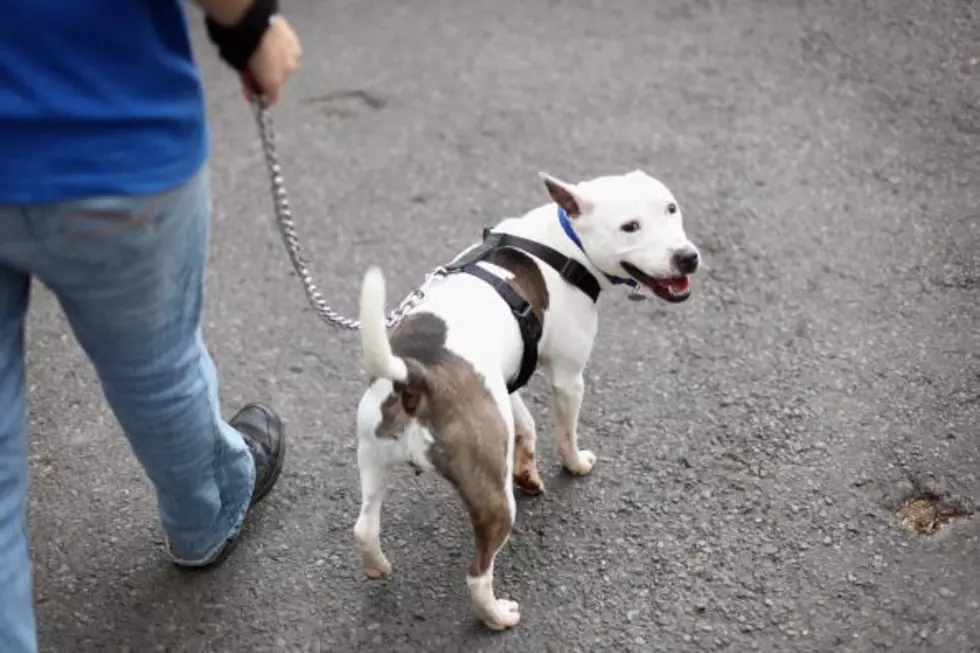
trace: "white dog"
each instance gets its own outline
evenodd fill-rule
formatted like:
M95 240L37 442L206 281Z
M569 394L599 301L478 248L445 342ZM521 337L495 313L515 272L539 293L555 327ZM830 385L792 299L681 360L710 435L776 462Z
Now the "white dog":
M520 618L517 602L495 598L493 587L494 558L510 535L516 512L512 481L531 495L544 490L535 463L536 425L518 392L537 365L545 371L552 390L555 444L565 470L583 476L593 468L597 455L578 446L577 422L584 391L583 373L597 332L597 298L600 290L619 284L644 287L668 302L682 302L691 295L690 277L699 267L701 255L685 234L680 210L670 190L641 170L572 184L541 174L553 202L536 208L520 218L507 218L485 233L485 241L463 252L449 267L456 271L436 282L425 297L388 336L385 326L385 283L379 270L371 267L363 281L360 312L364 369L371 379L357 411L358 458L363 503L354 530L368 578L389 577L392 568L380 545L380 517L387 476L395 465L408 463L419 473L435 469L455 486L471 516L477 545L466 579L474 609L490 629L514 627Z

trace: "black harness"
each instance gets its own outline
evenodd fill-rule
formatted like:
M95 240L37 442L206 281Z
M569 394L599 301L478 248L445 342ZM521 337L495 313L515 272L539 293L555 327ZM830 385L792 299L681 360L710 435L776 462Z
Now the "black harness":
M557 271L562 279L583 291L593 302L597 301L601 288L595 276L579 262L543 244L518 236L496 232L487 227L483 233L483 242L445 267L448 273L462 272L472 275L490 284L507 304L517 321L523 343L523 355L518 375L508 383L508 391L512 394L526 385L536 368L538 361L538 345L543 331L543 327L531 304L505 281L477 264L485 260L494 252L503 248L515 249L535 256Z

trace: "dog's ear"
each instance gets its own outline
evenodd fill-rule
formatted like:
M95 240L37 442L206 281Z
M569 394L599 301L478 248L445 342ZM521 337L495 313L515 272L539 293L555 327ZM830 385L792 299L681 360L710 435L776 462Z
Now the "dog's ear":
M575 185L560 180L544 172L539 172L539 176L544 182L551 197L566 213L571 218L577 217L592 209L592 204Z

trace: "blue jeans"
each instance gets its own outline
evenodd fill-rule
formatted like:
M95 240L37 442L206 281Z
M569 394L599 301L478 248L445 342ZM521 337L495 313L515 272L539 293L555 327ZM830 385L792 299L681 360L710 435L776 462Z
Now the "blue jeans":
M57 299L75 335L97 371L103 391L133 451L153 485L169 553L179 565L198 566L212 561L241 527L256 479L252 458L241 435L220 417L216 370L201 338L202 285L210 232L210 186L206 166L187 183L159 195L135 198L107 197L47 205L21 207L0 205L0 652L33 653L37 650L26 517L28 481L24 346L24 323L32 278L44 283Z

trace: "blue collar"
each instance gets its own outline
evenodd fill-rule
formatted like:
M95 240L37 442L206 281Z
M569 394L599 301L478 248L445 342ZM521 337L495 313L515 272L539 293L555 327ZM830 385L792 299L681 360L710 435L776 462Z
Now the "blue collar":
M569 238L582 252L587 254L584 249L583 243L576 233L567 214L563 208L559 205L558 210L558 219L564 231ZM615 285L626 285L632 287L637 287L637 282L630 278L623 278L605 274L606 277Z

